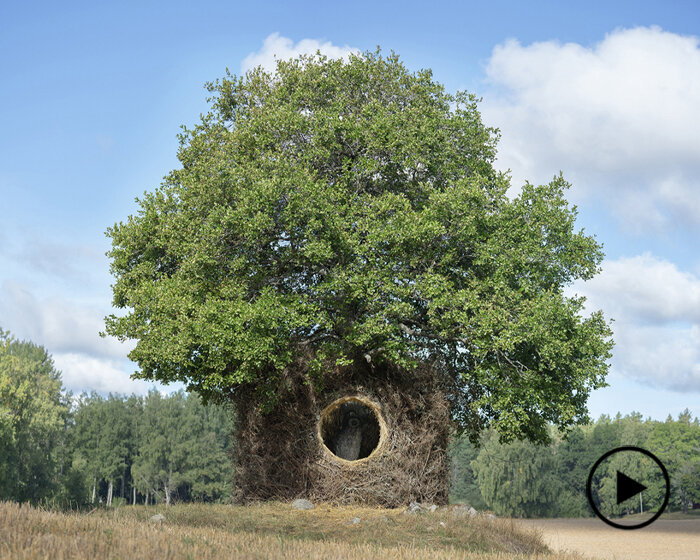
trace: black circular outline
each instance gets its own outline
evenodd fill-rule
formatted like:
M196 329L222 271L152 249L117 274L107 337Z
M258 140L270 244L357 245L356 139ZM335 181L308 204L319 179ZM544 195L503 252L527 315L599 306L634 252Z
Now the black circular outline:
M670 496L670 481L668 471L660 460L652 453L645 449L634 446L621 446L613 449L607 452L598 459L591 469L588 478L586 486L586 493L588 501L597 517L607 524L615 528L626 530L630 530L642 528L654 522L663 512L668 504ZM600 464L611 455L621 451L635 451L640 452L653 460L660 468L664 476L666 487L665 497L662 505L654 515L649 519L637 525L624 525L611 521L602 514L596 506L593 500L591 487L594 473Z

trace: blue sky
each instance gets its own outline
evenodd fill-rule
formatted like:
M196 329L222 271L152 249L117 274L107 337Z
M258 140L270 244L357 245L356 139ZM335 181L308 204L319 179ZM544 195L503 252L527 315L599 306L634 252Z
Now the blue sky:
M687 408L700 416L700 260L696 240L700 231L700 12L695 2L357 2L333 5L327 2L170 2L107 3L51 2L5 3L0 10L0 327L48 347L69 389L143 393L151 384L129 379L136 366L125 359L128 347L97 337L111 302L105 229L137 210L134 198L156 187L164 175L179 164L175 156L180 125L193 125L207 108L204 83L222 76L227 68L238 74L255 64L272 65L275 55L284 57L319 48L333 57L380 47L397 52L410 69L430 68L448 90L466 89L483 97L481 108L485 122L502 130L498 167L511 170L514 193L523 181L545 183L561 170L572 185L569 198L579 207L579 224L605 244L603 272L592 281L570 287L569 292L587 295L590 309L603 309L614 321L616 345L608 387L591 395L590 414L638 411L658 420Z

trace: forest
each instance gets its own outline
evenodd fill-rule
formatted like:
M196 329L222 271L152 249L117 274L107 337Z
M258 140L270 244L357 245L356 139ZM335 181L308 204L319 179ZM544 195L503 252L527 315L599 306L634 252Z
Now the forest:
M154 389L145 396L83 394L76 396L64 391L60 376L46 350L30 342L19 341L0 330L0 499L54 505L67 508L98 504L104 505L170 503L174 501L224 501L230 497L233 473L231 452L233 413L222 406L205 406L199 396L180 391L166 397Z
M652 452L663 462L670 475L671 489L668 510L686 512L700 505L700 422L686 410L675 419L670 416L663 422L645 419L638 413L613 416L604 415L588 425L574 428L566 436L550 427L552 443L548 446L519 441L503 445L493 431L486 432L477 447L464 438L455 439L452 446L452 482L451 501L466 502L478 509L489 509L500 515L518 517L586 517L594 515L586 499L586 483L591 466L606 452L620 446L640 447ZM641 466L629 461L624 465L612 462L594 481L594 491L602 497L609 497L614 490L616 470L621 468L628 476L643 478ZM657 509L663 502L663 493L646 491L644 511ZM630 509L635 503L631 500L620 505L614 513L618 515L638 513L639 509Z
M233 501L234 411L224 405L204 404L198 394L179 391L166 396L153 389L146 396L126 395L72 394L64 390L61 377L46 349L28 341L19 341L0 328L0 500L24 502L66 509L133 504L170 504L176 502L229 502ZM687 511L700 505L700 421L686 410L676 418L669 417L663 422L643 418L638 414L603 416L586 426L575 428L565 435L550 426L551 444L540 445L524 441L501 444L495 431L486 431L478 444L471 443L466 436L454 436L451 447L451 502L460 502L504 516L529 517L583 517L593 515L584 495L589 468L606 451L622 445L640 446L656 454L665 464L671 476L670 511ZM613 470L596 479L597 491L610 492ZM644 509L658 507L664 496L650 494ZM625 465L625 473L635 476L635 465ZM636 513L621 509L618 513Z

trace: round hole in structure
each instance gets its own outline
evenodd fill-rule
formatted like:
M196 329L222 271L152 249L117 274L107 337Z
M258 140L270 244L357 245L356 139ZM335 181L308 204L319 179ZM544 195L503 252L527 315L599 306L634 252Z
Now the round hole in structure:
M379 446L384 424L376 405L359 397L345 397L335 401L322 411L319 423L319 435L327 449L338 458L348 461L355 461L369 457Z

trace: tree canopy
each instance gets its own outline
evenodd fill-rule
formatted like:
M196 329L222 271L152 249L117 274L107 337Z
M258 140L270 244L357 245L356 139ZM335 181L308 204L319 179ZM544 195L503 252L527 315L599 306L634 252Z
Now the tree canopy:
M166 382L181 381L207 398L228 398L242 385L255 386L261 407L270 410L285 389L284 373L300 357L306 357L312 382L322 383L325 372L357 360L393 364L407 370L423 362L448 375L458 387L453 408L455 423L474 435L490 424L503 436L546 441L548 420L564 428L587 418L586 403L590 390L603 386L612 344L610 329L600 311L583 318L583 298L564 296L563 288L575 280L595 276L604 253L595 239L575 229L576 210L564 198L568 185L560 175L544 186L524 185L518 197L508 198L509 176L493 169L498 131L483 125L474 95L446 92L427 69L410 73L393 53L385 58L378 51L333 61L320 54L279 62L275 74L259 68L207 84L212 108L193 129L183 128L178 155L181 167L170 172L159 187L138 199L138 213L108 229L115 306L127 313L106 317L106 334L138 342L129 357L141 366L135 377Z
M18 341L8 332L0 328L0 499L37 500L52 493L56 482L53 471L59 459L58 454L68 409L67 399L62 393L62 382L51 357L44 347L36 345L28 341Z

